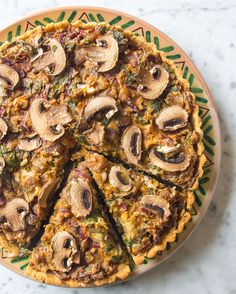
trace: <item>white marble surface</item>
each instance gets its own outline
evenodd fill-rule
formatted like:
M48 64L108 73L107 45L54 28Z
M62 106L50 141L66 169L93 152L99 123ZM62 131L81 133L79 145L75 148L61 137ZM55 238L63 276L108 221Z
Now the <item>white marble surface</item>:
M136 279L117 286L97 289L79 290L58 289L53 287L41 285L35 282L24 279L0 266L0 294L23 293L27 294L40 293L48 294L57 292L58 294L73 293L117 293L162 293L169 294L173 293L229 294L236 294L236 180L236 157L235 153L236 145L236 69L236 0L167 0L82 0L78 1L68 0L43 0L37 1L31 0L0 0L0 7L1 14L0 21L0 28L36 10L50 7L68 5L81 5L102 6L122 10L146 20L164 32L176 41L190 56L202 73L214 96L220 117L223 141L223 158L220 178L213 201L202 223L192 236L179 251L161 266Z

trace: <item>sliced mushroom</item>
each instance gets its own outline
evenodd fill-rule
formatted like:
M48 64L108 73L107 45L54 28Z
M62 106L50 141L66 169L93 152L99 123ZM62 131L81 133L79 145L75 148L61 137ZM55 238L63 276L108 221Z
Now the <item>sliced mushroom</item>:
M149 71L145 69L141 69L138 77L141 81L141 84L138 86L137 90L144 98L149 100L153 100L159 97L163 92L167 86L169 82L169 75L167 71L162 67L158 65L156 65Z
M42 51L38 51L39 53L36 59L34 58L36 57L33 58L34 62L34 68L36 72L37 72L44 69L45 70L51 75L54 76L58 75L65 69L66 65L66 55L64 49L61 44L60 42L55 39L49 39L48 46L49 44L50 50L42 55Z
M80 179L76 180L78 181L72 181L71 184L69 192L69 197L71 208L72 213L77 217L84 217L90 214L90 213L92 209L92 192L89 184L87 181Z
M99 146L102 145L104 139L105 131L105 126L98 122L95 122L93 128L88 131L86 131L86 136L88 140L89 143Z
M35 135L37 136L24 138L19 141L19 145L18 146L20 150L27 151L29 152L37 149L42 145L42 141L39 136Z
M72 259L74 255L77 251L77 245L75 239L72 235L65 231L61 231L56 234L52 239L53 258L53 262L55 266L58 271L66 272L70 270L73 263Z
M34 129L41 138L48 141L53 142L59 138L64 134L65 130L63 126L68 123L72 120L72 118L69 112L67 106L63 105L57 106L51 106L47 104L47 100L39 98L41 99L35 99L32 103L29 110L30 117L32 125Z
M86 55L97 63L99 67L97 72L106 72L114 68L118 60L119 50L118 44L116 40L114 39L112 35L107 34L103 36L97 40L97 46L91 46L83 48L83 51ZM77 64L81 63L81 50L77 50L75 53L75 63Z
M156 119L155 122L158 127L164 131L174 131L179 129L185 127L188 121L188 115L186 111L181 107L176 105L173 105L162 110L159 115Z
M19 198L14 198L14 199L8 202L4 207L0 207L0 219L5 220L7 221L3 224L5 225L12 229L12 231L16 231L25 229L25 223L24 219L25 215L29 212L29 206L27 202L23 199Z
M1 175L3 170L5 166L5 161L3 157L0 157L0 175Z
M109 180L110 184L122 192L129 192L132 188L132 181L124 170L122 170L120 166L113 166L110 171L109 176Z
M174 153L173 152L173 157L167 155L169 154L159 152L156 148L153 148L151 152L150 153L149 157L152 164L164 170L172 172L181 171L185 170L189 165L191 160L191 156L187 154L187 156L184 152Z
M45 208L48 206L48 200L51 194L51 193L55 192L57 186L59 182L59 180L58 178L56 179L51 180L44 184L44 185L41 189L39 195L38 202L40 207Z
M8 95L8 94L7 90L9 89L9 85L4 79L0 78L0 97L7 97Z
M19 82L19 75L16 70L15 70L11 67L8 65L4 64L0 64L0 76L6 83L5 82L4 85L5 88L6 84L7 82L8 86L7 88L13 90ZM1 84L3 84L2 82Z
M115 99L109 96L97 96L93 98L92 98L85 107L84 110L84 119L87 123L88 122L93 118L95 114L102 111L106 111L106 113L105 117L108 119L110 119L118 110L117 108Z
M145 195L141 198L140 203L141 207L142 207L152 212L153 213L158 215L166 221L171 214L169 207L171 207L170 206L169 202L165 199L157 195Z
M0 119L0 140L4 138L3 137L6 135L8 128L8 127L5 121L1 118Z
M142 136L141 131L138 127L132 126L131 126L127 128L126 129L123 134L121 140L122 147L127 158L128 162L132 163L133 164L138 164L141 158L141 154L142 150L141 151L142 140Z

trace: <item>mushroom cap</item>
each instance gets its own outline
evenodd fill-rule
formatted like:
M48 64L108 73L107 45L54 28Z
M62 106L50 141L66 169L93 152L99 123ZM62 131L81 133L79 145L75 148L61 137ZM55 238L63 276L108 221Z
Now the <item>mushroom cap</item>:
M126 128L122 136L121 140L121 144L128 161L129 162L136 165L140 161L141 157L142 149L141 151L142 139L142 135L141 131L138 127L134 126L129 126L131 127Z
M167 220L171 213L169 208L170 206L169 202L164 198L159 196L160 195L143 195L140 201L141 208L142 207L148 210L149 210L153 213L160 215L164 220Z
M42 139L48 141L53 142L59 138L64 134L65 130L63 126L72 120L72 118L68 110L67 106L63 105L56 106L52 106L48 105L48 101L44 99L39 98L34 100L31 104L29 111L31 121L33 128Z
M43 208L46 208L48 205L48 200L50 196L51 193L55 192L56 188L59 183L59 178L55 178L57 179L53 179L44 184L40 191L38 199L39 206Z
M4 138L3 137L6 135L8 128L8 127L5 121L1 118L0 119L0 140Z
M6 221L6 225L12 229L12 231L16 231L23 230L25 227L24 217L27 213L29 210L29 206L27 202L24 199L20 198L15 198L8 202L7 202L5 206L1 207L0 208L0 218L5 218L7 222Z
M77 251L77 245L75 239L72 235L65 231L60 231L62 232L58 232L52 239L52 243L51 241L53 252L53 262L57 270L62 272L66 272L70 270L73 262L72 260L73 256Z
M155 121L156 125L161 129L164 131L174 131L181 128L185 127L188 121L188 113L181 107L177 105L173 105L163 109L159 114Z
M42 145L42 141L39 136L35 135L37 136L35 136L31 138L30 137L24 138L19 141L19 145L18 146L20 150L27 151L29 152L37 149Z
M1 175L3 170L5 166L5 162L4 158L0 156L0 175Z
M5 80L8 84L9 88L13 90L19 82L19 75L16 70L15 70L11 67L8 65L4 64L0 64L0 77Z
M137 91L141 94L143 98L150 100L153 100L159 97L163 92L167 86L169 82L169 75L167 71L162 66L158 65L156 65L149 71L145 69L144 68L140 70L139 77L141 79L142 83L138 87Z
M98 112L107 110L106 117L108 119L110 119L118 110L117 108L115 99L109 96L97 96L91 99L90 99L84 109L84 120L87 122L89 122L94 116Z
M122 192L128 192L131 190L132 186L132 182L127 173L126 174L124 170L122 170L120 166L112 166L109 173L109 180L110 184Z
M90 213L92 209L92 191L88 182L88 181L81 179L79 179L75 181L72 181L70 186L69 193L69 199L72 213L77 217L84 217L90 214Z
M117 62L119 53L119 49L118 44L114 37L110 34L107 34L97 39L97 46L91 46L84 48L84 51L87 56L99 64L98 72L106 72L114 68ZM75 54L75 63L76 61L76 52Z
M153 148L150 153L149 156L150 162L154 165L166 171L173 172L182 171L186 169L189 165L191 160L191 157L188 153L187 155L183 152L178 152L180 153L174 155L174 157L170 157L168 158L165 153L158 152L156 148Z
M51 76L55 76L58 75L65 69L66 65L66 60L67 62L65 51L61 44L58 40L51 38L50 37L48 44L50 48L50 50L44 54L40 53L35 60L35 57L34 60L34 67L35 71L39 71L45 69L46 69L50 66L52 66L52 69L47 70Z

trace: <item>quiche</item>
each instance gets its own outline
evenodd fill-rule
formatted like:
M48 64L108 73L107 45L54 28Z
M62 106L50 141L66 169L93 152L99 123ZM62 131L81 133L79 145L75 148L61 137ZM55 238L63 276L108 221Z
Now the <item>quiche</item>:
M104 23L70 23L66 21L36 28L16 38L11 43L5 42L0 48L0 243L11 256L31 255L30 262L26 274L40 281L73 287L99 285L126 278L135 266L141 264L145 258L152 258L165 249L168 242L172 242L190 219L190 210L193 203L193 192L198 186L198 179L202 176L205 159L203 152L201 121L198 115L198 107L187 80L183 79L180 70L151 43L146 43L144 39L122 28Z
M128 257L119 242L106 216L98 203L98 192L94 189L91 176L87 168L82 161L72 169L60 198L56 204L54 212L39 243L33 252L30 264L25 273L29 276L47 283L57 285L67 285L72 287L98 285L114 282L117 278L121 279L125 279L128 275L130 271Z

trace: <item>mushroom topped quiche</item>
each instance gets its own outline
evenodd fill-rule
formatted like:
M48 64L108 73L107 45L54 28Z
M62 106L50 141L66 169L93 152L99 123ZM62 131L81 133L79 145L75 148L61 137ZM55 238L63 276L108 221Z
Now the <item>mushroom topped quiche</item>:
M4 247L11 256L30 255L30 263L25 273L34 279L51 284L83 287L108 283L127 278L132 269L142 263L145 258L152 258L165 249L168 242L172 242L190 219L190 212L193 202L193 193L203 172L204 161L201 124L194 95L190 91L188 82L182 78L180 70L150 43L126 30L103 23L74 23L63 22L42 27L37 27L8 43L4 43L0 48L0 236L0 247Z

